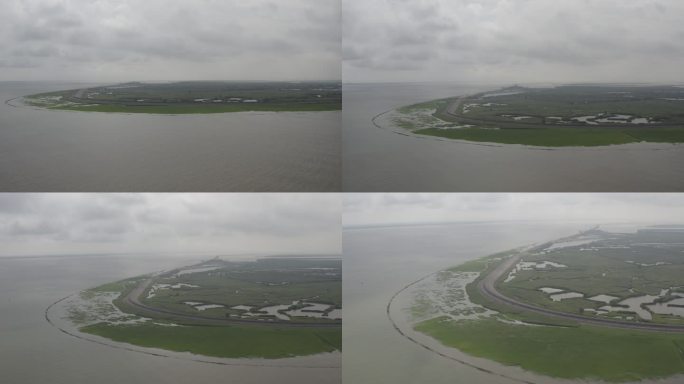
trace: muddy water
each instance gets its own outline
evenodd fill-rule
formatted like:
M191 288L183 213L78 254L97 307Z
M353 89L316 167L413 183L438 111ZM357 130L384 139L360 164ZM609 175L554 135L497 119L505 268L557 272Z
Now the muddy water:
M187 354L170 353L171 357L155 356L93 343L64 334L45 320L45 309L53 302L73 293L102 283L163 269L177 268L201 261L201 257L138 256L43 257L33 258L0 258L0 338L2 345L0 356L3 383L51 383L60 384L94 382L106 384L113 383L175 383L186 382L211 384L228 381L239 383L341 383L340 368L314 368L235 365L231 366L196 362ZM331 357L339 363L340 355ZM326 365L332 360L328 356Z
M472 143L406 136L375 127L371 122L374 116L390 109L416 102L495 89L498 85L481 86L462 84L416 84L345 85L344 90L343 135L344 189L348 191L444 191L569 191L684 191L684 145L658 144L634 144L597 148L565 148L554 150L540 150L516 145L488 146Z
M83 84L31 83L0 83L0 190L5 191L227 191L335 191L341 187L340 154L340 112L243 112L239 113L171 116L166 115L92 113L18 108L5 104L5 100L34 93L88 86Z
M395 330L386 313L388 303L400 289L433 272L482 256L532 243L540 243L574 233L591 226L590 224L524 223L506 223L463 224L363 229L349 229L344 232L344 290L345 316L343 326L343 378L348 383L386 383L404 384L421 383L442 384L465 383L519 383L520 379L536 383L557 383L562 382L501 365L487 360L469 357L452 348L443 347L433 339L415 332L410 335L423 345L412 342ZM401 330L410 332L407 313L393 313ZM487 369L495 373L488 373L474 367Z

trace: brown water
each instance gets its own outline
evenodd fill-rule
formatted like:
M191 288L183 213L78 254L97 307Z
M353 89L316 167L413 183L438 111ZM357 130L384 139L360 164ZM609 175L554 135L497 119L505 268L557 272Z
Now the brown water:
M595 148L564 148L553 150L541 150L517 145L489 146L471 143L405 136L375 126L370 122L374 116L390 109L426 100L473 93L499 87L495 85L483 86L447 83L417 83L413 84L348 84L344 86L343 137L344 191L426 192L475 191L481 192L514 191L604 191L627 192L650 191L684 191L684 145L660 144L634 144Z
M17 83L0 82L0 190L5 191L264 191L337 191L341 188L340 131L340 112L253 112L195 115L161 115L51 111L27 107L19 108L5 104L5 100L34 93L90 86L89 84Z
M173 357L155 356L93 343L64 334L45 320L45 309L53 302L72 293L107 282L154 271L179 267L194 263L206 257L170 257L166 255L82 256L19 258L0 258L0 382L9 384L38 383L70 384L75 383L146 383L182 383L213 384L221 382L254 384L272 382L284 383L341 383L340 368L300 368L276 366L221 365L196 362L181 354L168 353ZM246 364L254 364L254 359L246 359Z

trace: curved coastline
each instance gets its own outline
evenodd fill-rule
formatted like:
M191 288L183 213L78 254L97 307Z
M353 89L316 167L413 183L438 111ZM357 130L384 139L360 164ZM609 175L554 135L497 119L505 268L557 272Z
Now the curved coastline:
M630 151L655 151L672 150L682 147L684 143L675 143L639 142L619 144L614 144L590 146L548 146L521 144L514 144L483 141L475 141L458 139L436 136L415 134L413 131L395 126L391 127L382 126L378 121L386 115L395 111L404 106L398 106L377 114L371 118L372 124L377 128L389 131L396 134L417 139L465 144L488 147L510 147L541 151L603 151L607 150ZM455 98L455 100L446 107L443 113L458 118L462 117L455 114L453 110L463 99L481 94L481 93L472 94L452 97L447 99ZM432 101L443 100L443 99L426 100L425 103ZM652 148L641 148L645 145L652 146ZM616 126L613 128L620 128L620 126ZM583 126L579 128L587 128ZM566 128L569 126L562 126Z
M386 314L389 321L395 330L403 337L415 344L432 353L434 353L444 358L472 368L484 373L493 375L520 383L529 384L538 384L538 383L530 380L512 376L483 367L474 362L442 352L410 335L404 330L402 330L397 321L392 316L392 307L395 303L398 296L413 286L436 274L439 272L434 272L422 277L404 286L392 296L386 307ZM447 347L445 347L456 350L458 349Z
M406 310L408 296L401 298L402 294L410 295L412 287L442 271L436 271L425 276L404 286L391 297L386 307L386 315L393 328L403 337L426 350L436 354L444 358L464 365L485 373L517 382L529 384L554 383L605 383L606 381L587 378L566 378L550 376L523 368L517 364L511 365L504 364L492 359L468 354L455 347L444 344L438 339L413 328L419 322L412 322L402 318L400 311ZM614 328L627 332L631 330L635 331L658 332L664 334L679 334L684 331L684 326L675 326L664 324L637 324L606 319L595 319L583 316L573 316L561 317L591 326ZM526 247L517 248L518 254L505 259L490 272L476 283L475 288L488 299L491 292L483 292L483 281L495 282L507 272L520 258L525 250L535 247L542 243L536 243ZM678 383L684 377L681 373L670 376L634 381L623 381L623 383ZM544 315L550 315L546 313L540 313Z
M266 359L244 358L240 359L230 358L217 358L198 355L187 352L174 352L155 348L139 347L131 344L113 341L102 337L85 334L76 330L69 329L65 326L58 323L58 319L54 313L59 304L79 293L75 293L57 300L51 304L45 309L44 314L45 319L50 325L66 335L85 341L112 348L159 357L192 361L200 363L227 366L262 367L279 368L330 369L339 369L342 364L326 364L318 365L312 364L311 360L322 357L331 357L335 355L341 355L339 351L335 352L304 356L275 359ZM296 361L301 361L301 364L297 364Z

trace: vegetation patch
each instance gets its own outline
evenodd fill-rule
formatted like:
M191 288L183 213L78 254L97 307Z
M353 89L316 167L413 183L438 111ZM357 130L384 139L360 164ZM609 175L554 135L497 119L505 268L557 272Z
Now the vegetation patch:
M96 335L120 342L128 343L144 347L151 347L180 352L188 352L201 355L229 358L281 358L308 355L341 350L341 329L320 329L314 330L256 326L164 326L153 324L129 325L109 325L104 322L80 328L82 332Z
M341 260L334 258L284 258L280 257L239 262L225 261L217 258L194 265L105 284L82 292L65 301L67 316L80 331L144 347L152 347L218 357L244 357L279 358L314 354L341 350Z
M550 147L618 145L637 142L678 143L684 142L684 88L671 86L638 87L634 86L605 86L575 85L552 88L534 88L514 87L457 98L441 99L399 108L392 113L392 123L416 134L468 141Z
M512 265L494 281L495 289L508 298L543 309L580 316L637 325L684 325L684 226L654 226L631 233L608 233L597 228L540 245L518 249L477 259L438 273L441 278L432 280L428 294L421 288L413 292L412 314L420 314L414 323L414 329L473 356L485 358L545 375L561 378L620 382L662 378L684 373L684 332L670 332L632 328L600 326L573 318L562 318L513 306L484 294L482 288L489 276L499 276L502 265ZM456 316L454 309L473 307L487 308L474 316ZM459 276L480 273L465 286L466 295L454 294L463 286Z
M299 83L277 82L206 82L149 83L132 82L114 85L37 94L24 97L24 102L29 105L50 109L92 112L170 114L198 114L261 111L283 112L288 111L328 111L341 109L341 87L339 83L329 82L305 82Z
M684 335L660 334L649 332L639 332L584 326L566 328L537 326L513 325L490 319L455 322L437 318L418 323L415 329L431 336L448 346L456 348L474 356L491 359L506 365L516 365L528 370L550 376L572 379L595 379L616 382L632 381L665 377L684 372L684 362L680 346L684 344Z

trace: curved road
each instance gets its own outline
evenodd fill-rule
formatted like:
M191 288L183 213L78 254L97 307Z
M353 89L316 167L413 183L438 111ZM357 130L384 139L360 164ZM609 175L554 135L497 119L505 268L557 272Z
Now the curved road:
M313 322L309 323L274 320L270 321L248 320L245 319L215 318L173 311L149 306L141 302L140 298L147 288L154 280L154 278L149 278L144 281L126 295L123 300L128 304L136 308L141 314L153 317L156 315L171 315L172 319L198 321L206 325L234 325L238 324L261 325L275 325L288 327L311 328L327 328L340 327L341 322L332 320L324 323L319 323Z
M493 301L498 303L507 305L514 308L551 317L575 321L584 324L608 327L650 331L671 332L684 332L684 325L673 325L649 323L639 323L590 317L543 308L513 299L506 296L497 291L495 285L496 281L516 265L523 255L519 254L518 256L512 257L498 265L493 271L479 282L477 287L481 294Z

